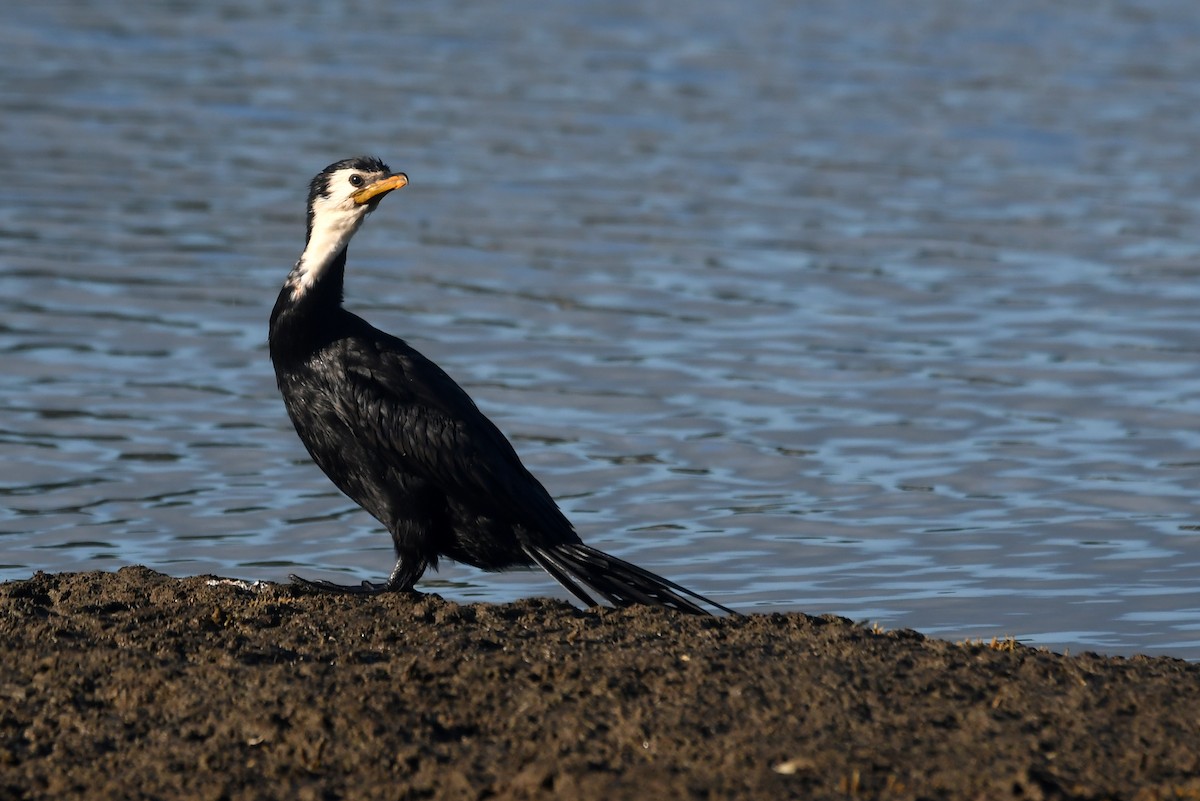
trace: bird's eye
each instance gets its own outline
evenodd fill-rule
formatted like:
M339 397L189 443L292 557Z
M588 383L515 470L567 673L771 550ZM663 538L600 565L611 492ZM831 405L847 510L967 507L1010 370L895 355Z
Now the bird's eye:
M363 177L358 174L351 174L348 179L350 184L355 187L360 187L363 185L364 181Z

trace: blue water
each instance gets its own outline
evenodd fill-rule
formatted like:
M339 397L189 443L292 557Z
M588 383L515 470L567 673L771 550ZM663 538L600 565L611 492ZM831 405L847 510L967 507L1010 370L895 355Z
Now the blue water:
M283 580L290 571L347 581L384 576L392 563L388 538L310 465L278 401L265 348L266 320L278 287L302 245L305 184L325 163L365 151L411 176L371 219L352 247L347 303L377 324L406 337L449 370L508 434L589 541L747 611L830 612L957 640L1009 635L1057 650L1200 656L1200 209L1200 20L1189 3L927 3L915 8L855 2L811 8L783 2L498 4L358 2L305 9L242 0L221 4L54 4L0 11L0 124L4 153L0 200L0 578L140 563L168 573ZM491 576L448 563L422 585L454 599L496 601L561 591L538 572Z

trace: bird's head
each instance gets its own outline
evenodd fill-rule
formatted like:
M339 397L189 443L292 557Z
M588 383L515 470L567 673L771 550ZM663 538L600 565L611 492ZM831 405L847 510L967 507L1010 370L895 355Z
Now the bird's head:
M328 264L342 252L367 215L375 209L386 194L407 184L406 174L393 172L379 158L359 157L340 161L330 165L313 178L309 190L306 247L293 274L295 281L293 287L297 292L307 289Z
M358 157L337 162L323 169L311 182L308 200L308 215L310 238L315 227L357 228L367 213L375 210L379 202L386 194L407 184L407 177L402 173L393 173L388 166L378 159L369 157Z

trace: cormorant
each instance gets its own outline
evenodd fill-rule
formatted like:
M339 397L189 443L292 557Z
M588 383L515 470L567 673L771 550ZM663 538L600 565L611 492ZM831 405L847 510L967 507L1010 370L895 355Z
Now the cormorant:
M597 606L593 593L615 605L650 604L695 614L707 614L700 602L730 613L726 608L657 575L584 544L542 484L524 466L506 437L443 370L402 340L377 329L341 306L348 242L385 195L408 184L406 174L393 172L377 158L360 157L336 162L320 172L309 185L306 247L282 286L270 318L269 351L288 413L311 457L340 490L380 521L392 535L397 560L386 582L347 586L289 577L306 588L356 593L408 591L441 556L489 571L540 566L583 603Z

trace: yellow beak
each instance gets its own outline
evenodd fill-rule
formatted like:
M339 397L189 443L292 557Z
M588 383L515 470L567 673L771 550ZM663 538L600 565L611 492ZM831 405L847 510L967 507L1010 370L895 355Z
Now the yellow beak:
M357 204L361 205L401 187L405 186L408 182L407 176L402 173L395 173L359 189L351 195L352 200Z

